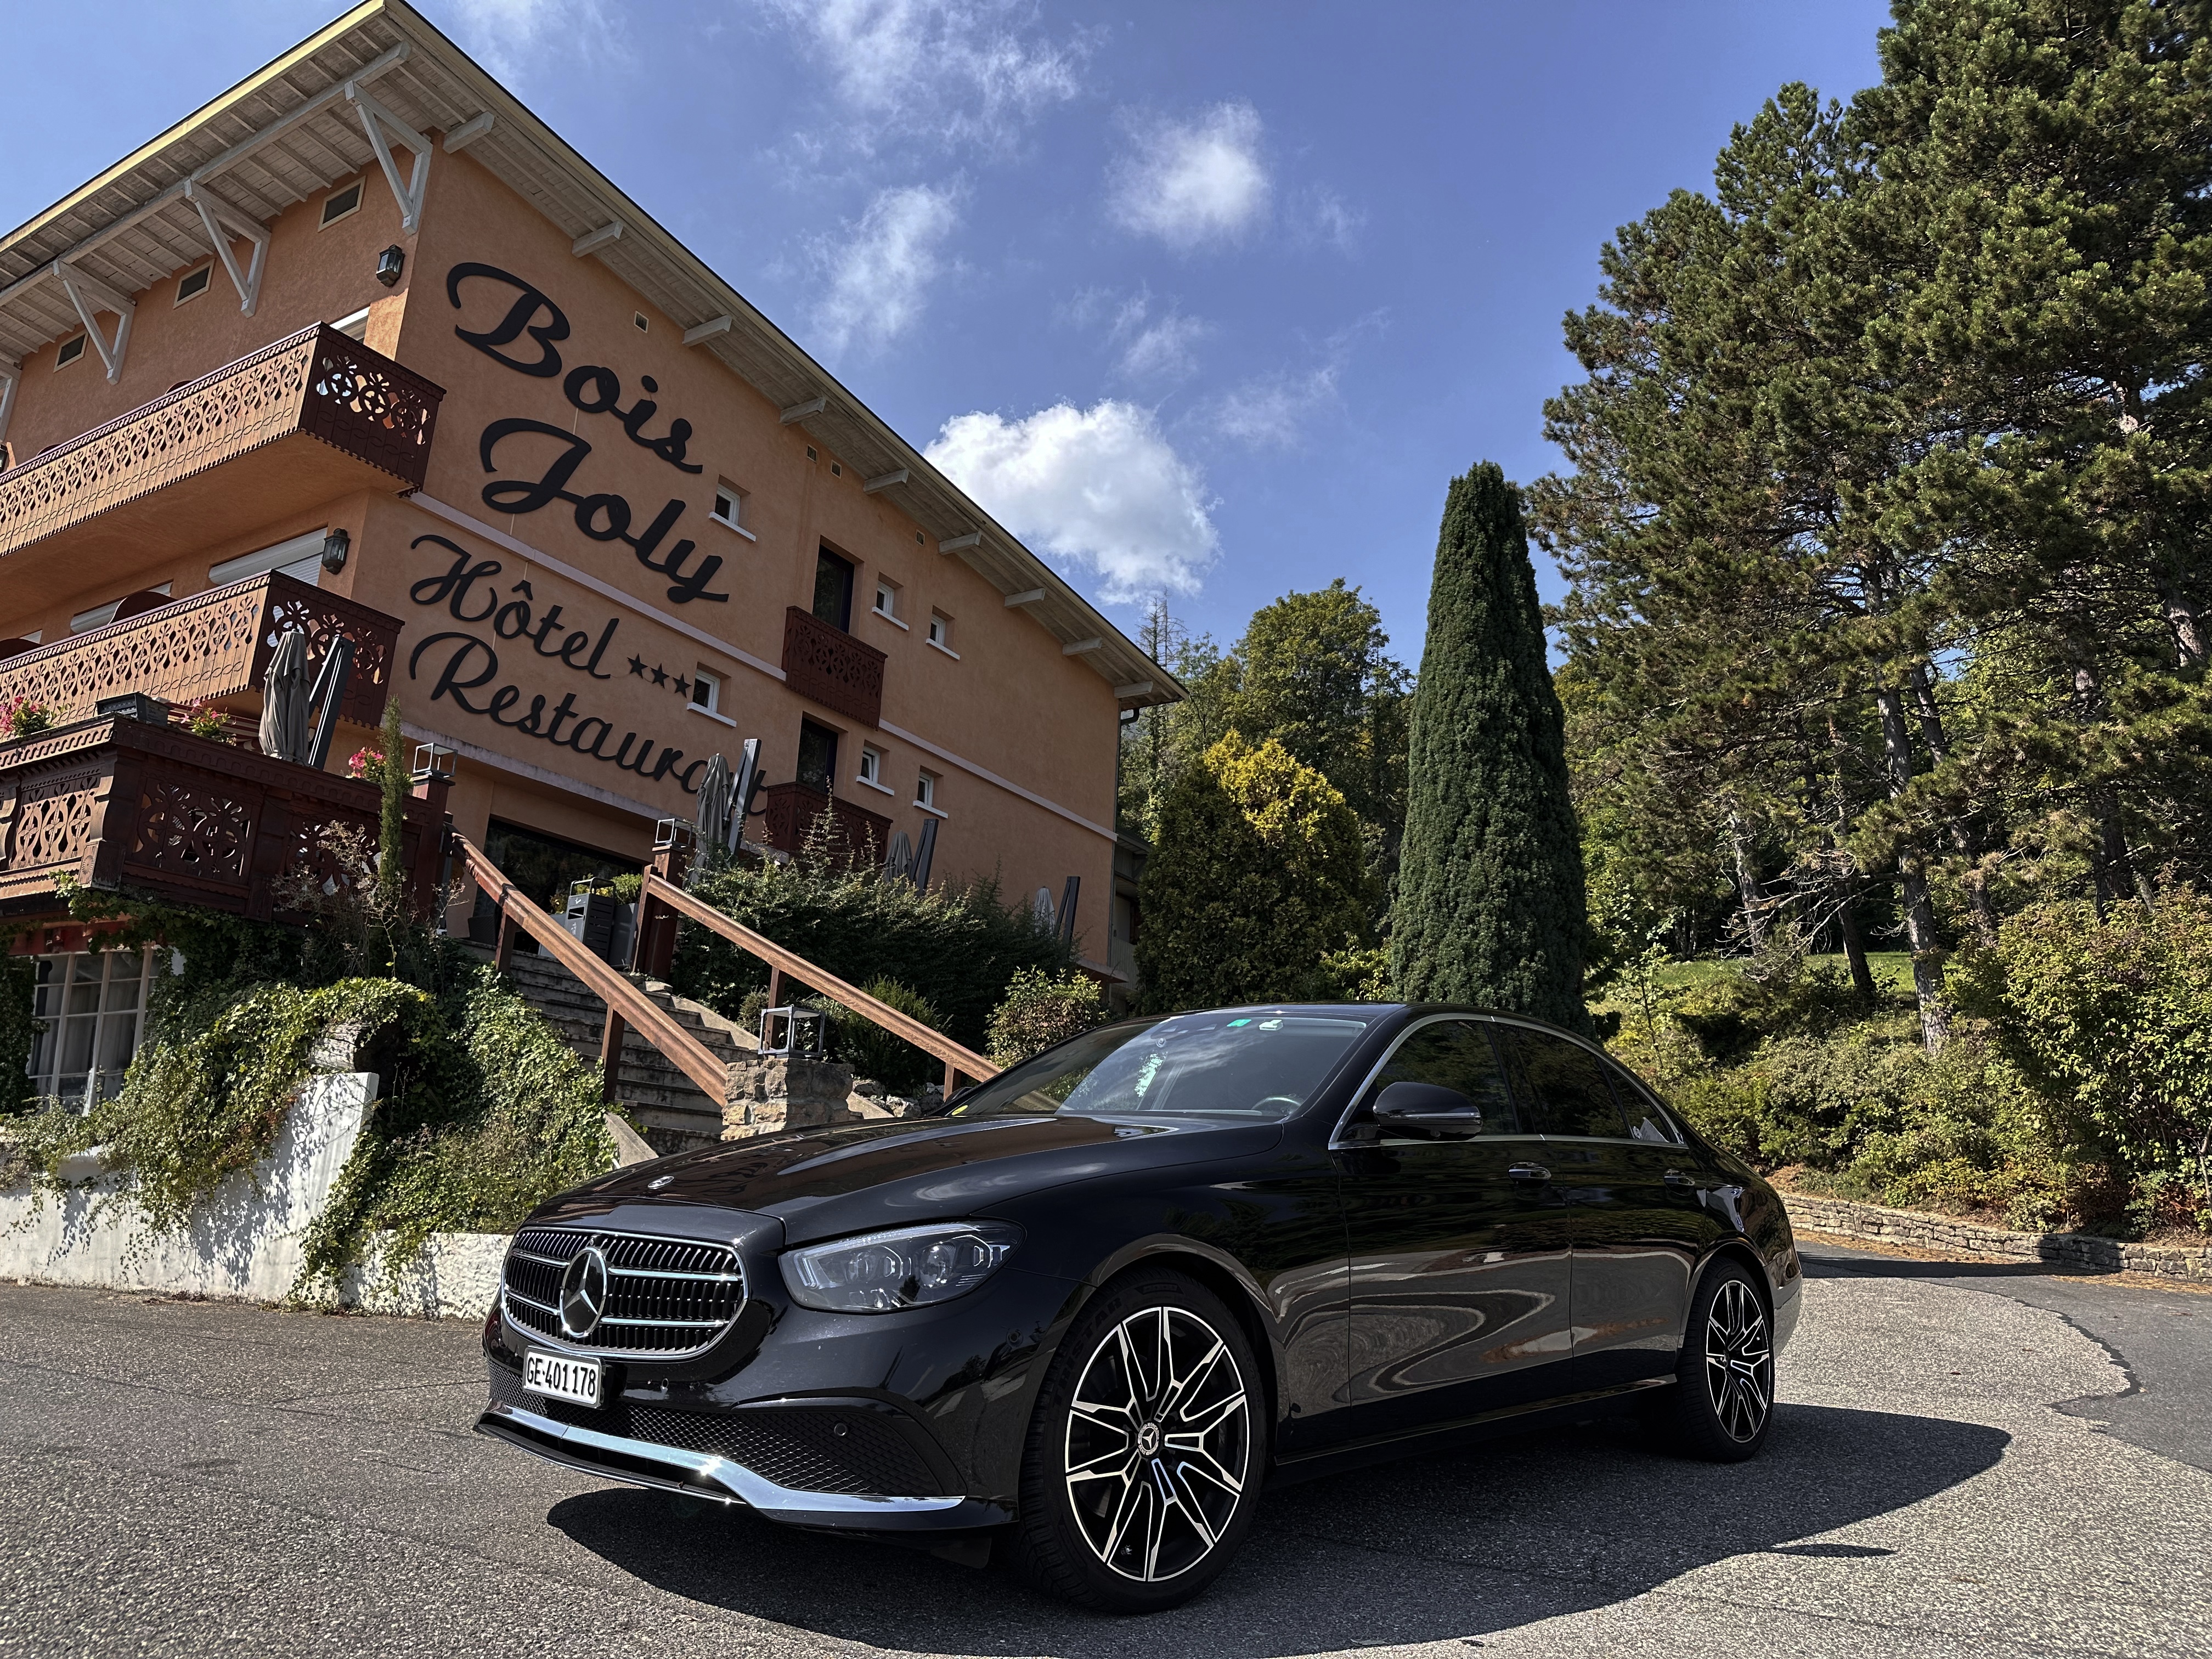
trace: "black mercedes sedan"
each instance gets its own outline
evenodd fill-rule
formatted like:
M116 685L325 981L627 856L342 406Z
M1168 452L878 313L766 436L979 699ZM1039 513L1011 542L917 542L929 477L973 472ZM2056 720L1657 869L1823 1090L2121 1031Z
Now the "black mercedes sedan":
M1073 1039L950 1100L932 1116L782 1133L625 1168L544 1205L516 1235L485 1334L491 1396L478 1430L590 1474L746 1506L787 1524L893 1538L978 1565L1003 1547L1038 1584L1091 1607L1130 1612L1170 1607L1200 1592L1235 1555L1266 1486L1540 1424L1634 1409L1687 1455L1732 1462L1756 1453L1770 1429L1776 1356L1800 1310L1801 1269L1782 1204L1748 1167L1701 1141L1636 1079L1585 1040L1531 1020L1439 1006L1312 1005L1247 1007L1122 1022Z

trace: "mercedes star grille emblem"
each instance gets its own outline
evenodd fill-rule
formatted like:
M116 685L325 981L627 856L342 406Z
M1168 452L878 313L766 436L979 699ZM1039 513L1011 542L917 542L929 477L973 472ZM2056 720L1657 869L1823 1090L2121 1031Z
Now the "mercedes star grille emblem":
M560 1292L560 1318L563 1334L576 1340L588 1339L595 1331L607 1304L609 1290L609 1273L605 1255L597 1245L588 1245L569 1262L562 1276Z

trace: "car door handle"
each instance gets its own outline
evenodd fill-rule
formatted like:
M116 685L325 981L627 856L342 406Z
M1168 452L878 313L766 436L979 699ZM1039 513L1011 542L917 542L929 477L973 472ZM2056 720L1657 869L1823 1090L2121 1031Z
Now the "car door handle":
M1541 1182L1551 1180L1551 1171L1544 1166L1528 1163L1520 1163L1510 1166L1507 1171L1509 1177L1517 1181Z
M1664 1172L1663 1180L1669 1186L1678 1188L1695 1188L1698 1183L1695 1176L1680 1170L1669 1169Z

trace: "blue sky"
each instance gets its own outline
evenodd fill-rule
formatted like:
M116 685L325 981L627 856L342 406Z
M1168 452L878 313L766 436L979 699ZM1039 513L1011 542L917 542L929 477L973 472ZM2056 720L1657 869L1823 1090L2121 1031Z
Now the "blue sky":
M421 9L1127 628L1147 592L1165 592L1177 617L1228 641L1268 599L1344 575L1376 600L1401 658L1418 659L1437 518L1449 477L1486 458L1524 482L1557 465L1540 436L1540 404L1571 375L1559 319L1592 298L1600 243L1676 187L1706 188L1715 150L1785 80L1844 97L1875 79L1882 5L1862 0L1504 4L1012 4L996 0L419 0ZM118 5L89 39L79 8L23 8L9 22L14 61L75 68L19 76L1 118L0 222L16 224L337 14L337 5L276 0Z

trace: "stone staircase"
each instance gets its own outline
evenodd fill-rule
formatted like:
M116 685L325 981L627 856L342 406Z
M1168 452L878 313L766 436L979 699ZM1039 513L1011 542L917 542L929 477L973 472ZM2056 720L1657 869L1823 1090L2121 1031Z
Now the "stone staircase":
M632 1029L625 1034L617 1095L641 1127L647 1140L660 1154L672 1153L720 1140L724 1134L724 1100L711 1098ZM606 1010L605 1003L556 960L518 948L512 960L509 975L517 992L547 1018L572 1049L596 1068L599 1062ZM755 1066L757 1036L702 1005L677 995L662 981L647 980L641 987L647 995L684 1026L724 1064Z

